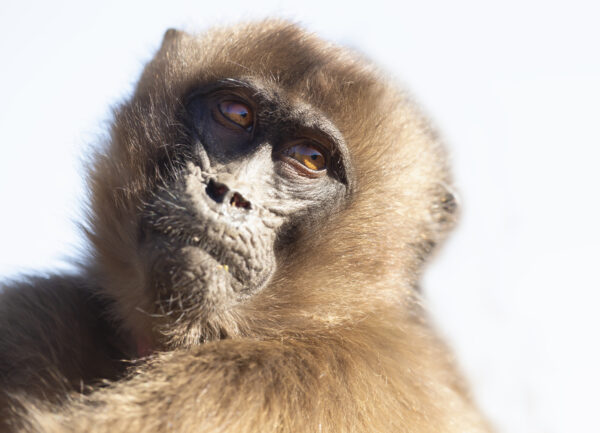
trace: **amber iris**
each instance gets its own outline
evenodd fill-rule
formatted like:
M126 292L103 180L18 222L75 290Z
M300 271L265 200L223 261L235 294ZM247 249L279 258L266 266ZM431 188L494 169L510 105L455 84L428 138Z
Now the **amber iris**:
M234 101L224 101L219 104L219 110L223 116L235 124L245 129L250 129L253 124L253 117L252 112L248 106L242 103Z
M309 143L301 143L290 147L283 153L286 155L298 161L310 170L319 171L326 168L326 159L322 152Z

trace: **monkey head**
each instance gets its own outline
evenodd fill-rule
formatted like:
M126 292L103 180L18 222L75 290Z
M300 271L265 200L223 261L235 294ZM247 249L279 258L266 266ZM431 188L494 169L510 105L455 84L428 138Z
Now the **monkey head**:
M154 347L184 346L232 335L277 335L312 326L360 320L361 315L376 313L380 306L410 300L424 257L443 236L453 213L452 199L445 187L449 182L443 154L437 138L407 96L383 79L381 73L355 53L323 42L290 23L267 21L234 28L216 30L200 38L170 29L158 53L146 67L133 97L116 109L109 142L95 157L89 178L92 192L88 233L94 256L90 269L108 298L115 301L117 315L125 330Z

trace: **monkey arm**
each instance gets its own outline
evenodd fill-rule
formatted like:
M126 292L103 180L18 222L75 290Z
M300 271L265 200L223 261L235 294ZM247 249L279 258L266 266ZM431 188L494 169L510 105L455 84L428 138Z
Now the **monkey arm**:
M26 427L25 432L37 428L41 431L148 432L167 431L188 432L216 431L233 432L259 431L327 431L326 426L318 426L332 417L338 418L342 414L354 418L354 407L346 403L339 407L340 413L330 413L320 402L351 400L347 376L351 359L349 353L342 352L334 353L334 347L318 347L309 341L286 341L227 340L208 344L193 350L160 354L139 369L128 379L96 392L79 401L74 401L70 408L58 415L49 412L37 412L30 420L39 424Z
M52 276L48 278L37 277L8 286L3 286L0 292L0 396L0 412L7 403L6 394L33 396L52 401L72 390L79 390L84 384L92 382L94 378L113 377L122 356L111 345L108 328L100 318L98 301L85 290L85 283L81 278Z
M387 370L392 363L384 351L374 355L356 340L348 341L349 334L338 333L313 338L268 340L226 340L208 343L188 351L178 350L157 355L132 373L130 377L86 396L77 398L57 413L55 408L42 409L33 405L24 431L57 432L156 432L165 431L188 432L346 432L405 431L406 426L423 426L418 432L469 431L480 422L476 415L456 423L457 429L447 429L453 414L440 414L439 419L427 419L426 412L442 409L436 402L455 401L454 406L466 411L472 411L467 400L448 384L436 383L435 375L426 378L422 375L425 364L413 359L414 363L407 371ZM398 414L399 406L406 410Z

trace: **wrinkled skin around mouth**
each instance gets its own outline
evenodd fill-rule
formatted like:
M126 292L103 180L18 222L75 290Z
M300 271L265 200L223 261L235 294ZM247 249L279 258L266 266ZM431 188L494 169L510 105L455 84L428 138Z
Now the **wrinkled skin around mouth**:
M275 270L274 246L276 229L282 224L281 217L254 202L251 209L241 209L227 202L219 203L211 198L207 190L211 177L195 167L190 170L188 166L188 171L183 180L168 188L161 188L144 208L142 218L141 250L149 278L147 287L156 297L156 314L170 316L192 313L206 320L211 314L228 308L257 292L267 284Z

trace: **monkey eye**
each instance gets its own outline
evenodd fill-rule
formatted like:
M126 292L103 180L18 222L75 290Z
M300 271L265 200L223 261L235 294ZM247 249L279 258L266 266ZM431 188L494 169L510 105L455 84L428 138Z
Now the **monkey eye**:
M248 131L252 129L254 120L252 110L246 105L240 102L234 101L224 101L218 104L218 109L223 116L231 122Z
M283 151L283 154L296 160L301 163L305 167L314 171L320 171L326 169L326 159L323 153L315 146L309 143L300 143L289 147Z

